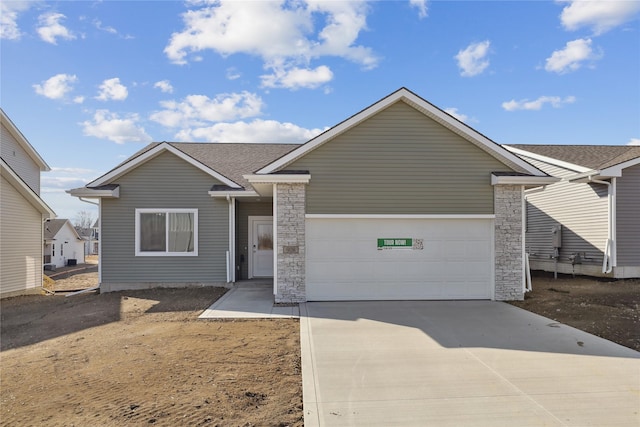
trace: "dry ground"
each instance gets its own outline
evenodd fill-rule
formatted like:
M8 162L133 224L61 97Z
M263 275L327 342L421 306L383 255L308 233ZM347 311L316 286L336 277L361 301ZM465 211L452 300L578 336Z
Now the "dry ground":
M226 291L220 288L192 288L120 292L100 295L91 293L65 298L64 293L53 296L31 296L1 300L1 342L0 425L89 426L152 425L303 426L300 361L299 324L294 320L234 321L197 321L198 315ZM640 280L607 282L584 278L534 276L533 292L515 305L640 351ZM97 273L77 270L58 275L55 285L57 292L97 286Z
M299 324L297 320L223 321L198 320L197 316L226 291L220 288L193 288L189 289L163 289L103 294L88 293L67 298L63 295L18 297L1 301L1 351L0 426L106 426L139 425L301 426L303 418L300 361Z
M585 277L560 276L557 280L549 274L540 274L533 278L533 291L526 294L524 301L512 302L512 304L533 312L636 350L640 352L640 279L635 279L612 281L597 280Z

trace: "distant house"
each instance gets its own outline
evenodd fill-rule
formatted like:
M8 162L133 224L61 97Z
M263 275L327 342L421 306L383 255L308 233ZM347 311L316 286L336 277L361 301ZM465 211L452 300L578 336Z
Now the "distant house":
M45 266L61 267L85 262L85 245L84 241L79 235L68 219L53 219L45 222L44 231L44 254Z
M508 149L547 173L562 180L560 182L525 191L526 205L526 245L532 269L569 273L620 278L640 277L640 146L548 145L510 145ZM554 248L552 229L557 235Z
M42 287L43 271L43 223L46 219L55 218L55 212L40 198L40 173L51 169L6 114L0 108L1 127L0 152L0 297L12 296L35 291Z
M100 288L102 292L163 286L214 285L250 278L273 279L274 300L283 303L326 300L522 299L524 295L523 189L558 181L407 89L401 88L304 144L153 143L86 186L68 191L76 197L100 199Z
M94 223L91 228L84 228L76 226L76 231L84 242L84 251L85 255L97 255L99 252L99 218Z

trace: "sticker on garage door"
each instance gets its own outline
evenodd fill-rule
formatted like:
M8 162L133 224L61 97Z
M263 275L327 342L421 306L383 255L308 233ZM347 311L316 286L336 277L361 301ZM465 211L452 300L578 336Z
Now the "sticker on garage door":
M423 239L403 238L377 238L377 246L378 250L393 249L405 249L422 250L424 246L423 243Z

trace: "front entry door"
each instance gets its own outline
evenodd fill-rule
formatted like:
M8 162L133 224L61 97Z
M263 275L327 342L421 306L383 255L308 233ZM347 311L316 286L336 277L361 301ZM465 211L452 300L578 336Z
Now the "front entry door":
M250 264L252 268L251 277L273 277L273 217L249 217L249 230L251 230L250 239L250 253L251 257Z

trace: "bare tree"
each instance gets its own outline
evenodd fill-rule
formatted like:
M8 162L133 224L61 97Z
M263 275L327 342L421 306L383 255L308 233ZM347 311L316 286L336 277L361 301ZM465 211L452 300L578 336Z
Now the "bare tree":
M78 212L74 221L74 225L79 228L88 230L92 227L94 220L91 212L83 210Z

